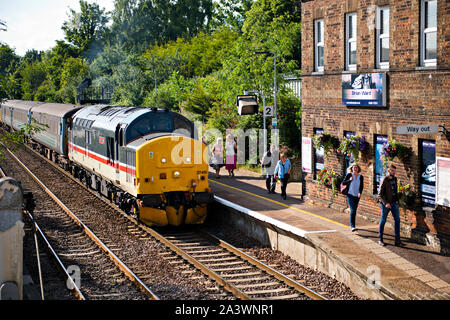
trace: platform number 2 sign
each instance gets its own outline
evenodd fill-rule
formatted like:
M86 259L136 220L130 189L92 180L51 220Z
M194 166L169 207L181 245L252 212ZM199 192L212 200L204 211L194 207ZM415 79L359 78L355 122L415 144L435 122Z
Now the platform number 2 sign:
M264 109L264 115L267 116L273 116L273 106L265 106Z

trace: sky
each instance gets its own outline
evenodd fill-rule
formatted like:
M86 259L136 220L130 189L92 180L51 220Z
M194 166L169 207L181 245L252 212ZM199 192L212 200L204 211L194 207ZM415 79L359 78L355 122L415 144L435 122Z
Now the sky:
M7 31L0 31L0 41L7 44L14 49L16 54L23 56L28 50L35 49L39 51L44 51L56 46L56 40L64 40L64 33L61 28L63 24L69 17L70 8L80 13L79 0L0 0L0 20L6 22L7 27ZM114 8L114 0L87 0L88 4L95 2L99 4L100 8L105 8L107 12Z

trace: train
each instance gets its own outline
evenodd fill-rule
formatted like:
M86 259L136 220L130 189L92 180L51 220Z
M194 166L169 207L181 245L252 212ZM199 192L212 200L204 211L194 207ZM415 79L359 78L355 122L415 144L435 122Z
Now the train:
M74 176L91 189L96 191L127 213L135 216L146 225L155 226L176 226L205 223L209 204L214 200L208 181L208 146L198 139L197 132L193 123L181 114L164 108L155 108L100 104L85 106L68 104L15 100L6 100L0 104L0 121L5 130L18 130L27 124L35 123L42 129L33 132L27 139L30 146Z

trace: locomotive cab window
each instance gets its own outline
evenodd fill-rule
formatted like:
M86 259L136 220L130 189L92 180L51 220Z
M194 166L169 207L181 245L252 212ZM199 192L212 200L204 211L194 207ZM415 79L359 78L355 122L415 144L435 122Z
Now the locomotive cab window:
M128 127L126 131L126 144L138 137L143 136L150 133L163 132L173 132L173 122L171 113L161 112L153 112L149 113L146 113L131 123Z
M178 134L188 137L192 137L193 139L193 128L192 123L183 117L175 113L174 118L174 131Z

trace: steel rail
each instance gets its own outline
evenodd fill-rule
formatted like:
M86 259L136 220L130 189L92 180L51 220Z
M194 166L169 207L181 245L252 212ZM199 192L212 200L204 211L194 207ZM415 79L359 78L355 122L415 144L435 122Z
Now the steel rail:
M250 300L251 298L239 289L203 264L183 250L178 247L156 231L147 226L142 224L136 219L126 214L116 206L108 202L96 193L91 190L87 189L92 194L93 194L112 207L124 217L156 239L167 246L171 250L196 267L202 272L217 282L237 297L243 300ZM50 164L71 179L85 188L85 185L66 172L38 153L27 146L27 148Z
M72 291L74 291L75 296L80 300L86 300L86 299L82 293L81 290L76 284L73 279L68 272L66 267L64 265L59 256L53 248L49 242L47 238L37 223L38 222L34 222L35 230L39 235L44 242L46 246L48 251L50 251L50 252L63 272L67 277L72 285ZM29 212L25 212L32 221L33 219L32 215Z
M33 227L35 228L35 232L37 232L46 245L47 249L55 260L62 271L68 278L72 285L72 290L79 301L80 300L86 300L80 289L73 280L73 279L68 272L66 268L56 252L49 242L47 238L41 229L38 224L33 218L32 214L27 211L23 211L33 223ZM7 176L0 166L0 174L3 178Z
M147 226L142 224L136 219L124 213L113 204L110 203L93 191L86 189L92 194L96 196L110 206L115 209L123 216L162 243L183 258L198 268L202 272L210 277L236 296L244 300L250 300L253 299L219 275L200 262L191 255L178 247L178 246L153 229ZM316 300L328 300L327 298L270 267L231 245L209 233L203 232L207 237L219 242L221 247L235 254L259 269L264 271L273 276L287 285L304 294L310 298ZM85 187L85 185L68 173L38 153L34 150L27 146L27 148L53 166L68 177L82 186Z
M328 300L327 298L314 291L283 274L274 269L244 252L219 238L207 232L203 232L206 236L212 238L214 241L218 241L220 246L221 247L231 252L240 257L244 260L250 263L255 266L259 269L263 270L277 279L292 287L296 290L300 292L305 294L312 299L317 300Z
M135 282L140 289L150 298L154 300L160 300L138 277L95 235L72 211L45 186L19 159L9 150L7 150L11 155L19 164L43 189L73 220L77 224L78 224L89 237L104 251L108 254L108 255L119 268L131 281Z
M138 224L141 228L152 236L175 252L184 259L192 264L196 267L202 272L207 275L214 280L224 287L224 288L232 293L237 297L243 300L251 300L251 298L242 291L226 280L209 268L173 243L162 235L156 231L142 224ZM129 219L136 221L134 218L129 217Z

